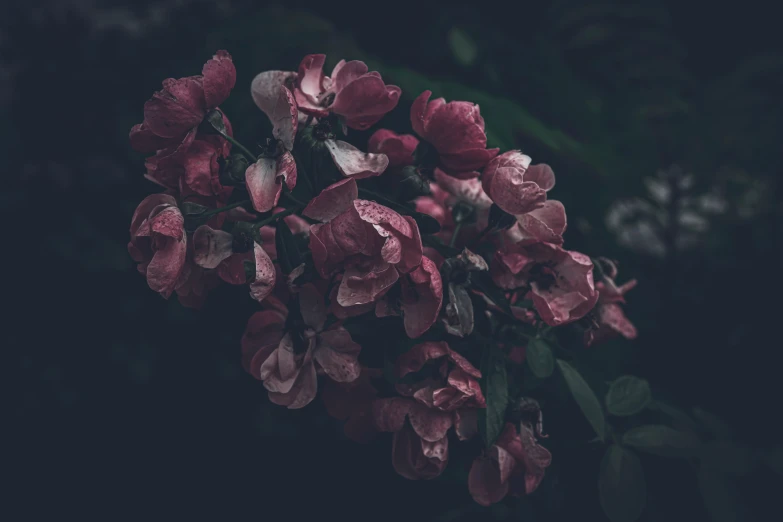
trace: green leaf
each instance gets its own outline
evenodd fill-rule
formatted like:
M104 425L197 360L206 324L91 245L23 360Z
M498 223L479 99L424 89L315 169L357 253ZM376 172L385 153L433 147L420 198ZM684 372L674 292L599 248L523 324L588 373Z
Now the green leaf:
M526 360L533 374L540 378L546 378L550 376L554 369L554 358L551 349L546 341L537 338L529 341L526 350Z
M479 430L487 448L492 446L501 432L505 424L505 414L508 404L508 381L504 354L494 345L484 346L484 353L482 358L481 367L482 376L481 383L487 406L479 411Z
M287 275L295 268L303 263L303 259L297 247L295 239L290 229L284 219L278 219L276 226L276 231L275 240L277 252L277 259L280 265L282 272Z
M652 399L650 387L647 381L630 375L626 375L618 378L611 385L606 397L606 406L609 413L613 415L622 416L629 416L638 413L648 406Z
M694 454L700 448L700 440L694 433L676 430L668 426L662 425L644 425L632 429L626 432L622 439L623 444L633 447L639 450L658 455L676 457Z
M569 389L583 413L592 426L599 437L604 440L606 433L606 425L603 410L599 401L595 394L579 373L568 363L558 358L557 363Z
M733 480L722 472L707 465L701 465L699 471L698 478L699 490L710 518L715 522L737 522L747 520L747 510L741 503L737 493L737 487Z
M669 417L672 421L673 426L677 429L691 432L695 434L698 433L698 426L692 418L683 411L678 408L657 400L653 400L648 404L648 408L655 411L659 411Z
M477 55L477 49L475 44L471 37L463 31L457 27L453 27L448 34L449 45L456 59L464 66L470 66L475 62Z
M641 516L646 504L647 490L644 472L638 457L631 452L617 445L612 445L607 450L601 462L598 487L601 505L604 511L611 522L634 522Z
M692 410L694 416L699 423L703 425L706 429L716 440L729 441L732 439L732 430L724 421L713 414L699 408L695 407Z

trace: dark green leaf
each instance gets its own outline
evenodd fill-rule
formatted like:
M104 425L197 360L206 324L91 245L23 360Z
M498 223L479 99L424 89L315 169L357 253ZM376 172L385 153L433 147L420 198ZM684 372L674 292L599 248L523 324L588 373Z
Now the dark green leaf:
M694 416L699 423L703 425L710 434L717 440L728 441L732 439L732 430L726 423L715 415L699 408L695 407L692 410Z
M492 446L503 429L505 422L505 415L508 404L508 381L504 354L494 345L485 345L481 365L482 378L481 383L487 406L479 411L479 430L487 448Z
M612 445L607 450L601 462L598 487L599 491L600 501L604 511L611 522L634 522L641 516L646 504L647 491L644 473L638 457L631 452L617 445Z
M652 398L649 385L646 380L628 375L620 377L612 383L606 397L606 406L609 413L613 415L622 416L628 416L633 415L643 410L648 405Z
M666 425L643 425L630 430L623 435L622 442L627 445L643 451L658 455L665 456L679 457L693 454L699 449L700 441L696 435L690 432L676 430Z
M597 435L603 440L606 433L606 426L603 409L598 399L595 394L587 383L577 371L568 363L558 358L557 362L563 376L569 389L583 413L594 429Z
M283 273L287 275L295 268L301 265L304 261L297 247L295 239L290 229L284 219L278 219L276 227L276 231L275 240L277 252L277 258Z
M550 376L554 369L554 358L551 349L545 340L536 338L531 340L528 344L526 350L526 360L533 374L540 378L545 378Z
M698 427L693 419L680 409L665 403L657 400L654 400L649 403L648 408L652 410L659 411L669 417L672 421L673 426L677 429L694 433L694 434L698 432Z
M700 465L698 479L699 487L705 506L710 517L715 522L736 522L748 520L747 509L742 505L738 496L736 484L730 477L718 470L707 465Z

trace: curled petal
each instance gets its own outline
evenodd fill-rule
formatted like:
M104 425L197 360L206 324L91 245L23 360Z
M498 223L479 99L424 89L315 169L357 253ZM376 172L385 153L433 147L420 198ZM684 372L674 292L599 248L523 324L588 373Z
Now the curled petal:
M246 185L255 210L259 212L266 212L273 209L278 203L282 190L283 180L290 189L296 184L296 164L290 152L286 152L277 159L269 158L261 158L255 163L248 167L245 174Z
M548 200L539 208L517 217L517 224L507 231L507 237L513 242L529 240L557 244L562 244L563 240L562 236L568 226L564 206L557 200Z
M421 259L421 266L409 274L415 290L415 295L404 296L402 302L402 309L406 334L411 338L419 337L431 327L436 321L442 305L443 290L441 276L435 264L424 255Z
M462 408L454 411L454 423L455 431L459 439L463 441L470 439L478 433L478 409L474 408Z
M375 302L391 288L400 276L394 266L386 264L381 264L366 272L362 272L353 267L346 270L338 290L337 303L343 307L351 307Z
M397 106L402 91L399 87L391 85L385 85L382 79L378 76L368 74L354 80L349 83L337 93L331 108L333 112L344 117L346 126L359 130L364 130L376 123L387 113Z
M314 363L310 362L305 364L299 373L290 390L286 393L281 393L269 392L270 401L278 405L285 406L289 409L299 409L304 407L310 403L315 398L317 391L317 375Z
M180 79L168 79L163 82L163 89L155 93L152 98L145 103L144 110L144 118L145 126L156 135L165 138L172 138L183 136L193 128L200 124L206 114L203 88L201 79L197 77L189 77Z
M436 168L434 172L434 176L438 186L450 194L458 200L468 203L479 209L489 209L493 203L492 199L485 192L481 182L475 176L471 179L462 180L446 174L440 169Z
M414 101L411 107L410 116L413 130L421 137L426 137L426 132L425 128L427 120L426 117L428 102L433 92L426 90L419 95Z
M555 186L555 176L553 171L549 165L541 163L543 164L530 165L527 169L524 176L525 181L537 183L536 184L547 192Z
M131 222L130 231L131 237L134 238L144 222L148 219L153 210L157 207L162 206L171 206L176 207L177 203L175 198L167 194L158 193L147 196L138 206L134 212Z
M304 57L299 66L297 84L300 91L314 100L318 98L324 89L324 80L323 67L326 56L322 54L312 54Z
M284 71L275 70L259 73L253 80L251 84L251 94L254 101L259 108L273 121L272 116L280 98L280 93L286 84L290 82L296 77L296 73L291 71Z
M224 260L232 255L233 234L220 230L216 230L206 225L202 225L196 229L193 235L194 251L194 260L196 264L202 267L210 269L214 269Z
M397 377L401 378L410 373L420 371L428 361L444 357L452 353L447 342L425 342L413 346L410 350L399 356L395 367Z
M389 163L388 157L384 154L376 154L363 152L346 142L338 140L326 140L325 144L335 164L344 176L359 179L380 175L385 171Z
M451 413L433 409L418 403L414 403L407 415L413 429L422 439L430 442L434 442L440 440L445 437L448 430L452 425L453 421Z
M183 234L181 238L177 239L170 237L165 238L157 248L153 256L146 269L146 274L148 285L152 290L161 293L166 299L170 296L176 285L185 264L187 247L186 236Z
M358 187L354 178L347 178L331 185L327 187L307 205L303 212L304 216L324 222L330 221L343 212L351 207L351 203L358 198Z
M404 426L406 417L415 404L414 402L406 398L398 397L393 397L375 400L372 405L372 413L375 425L378 430L384 432L396 432L401 430Z
M250 285L250 295L256 300L261 302L271 293L274 288L276 277L275 267L272 261L261 245L254 243L255 273L255 279Z

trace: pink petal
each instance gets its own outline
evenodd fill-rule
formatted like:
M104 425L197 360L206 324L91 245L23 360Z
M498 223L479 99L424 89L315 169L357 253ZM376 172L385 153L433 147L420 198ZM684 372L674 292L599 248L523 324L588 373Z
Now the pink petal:
M444 357L450 354L450 350L447 342L425 342L413 346L410 350L399 356L395 366L397 377L401 378L410 373L420 371L428 361Z
M324 80L323 67L325 60L325 55L321 54L312 54L304 57L299 66L298 73L298 88L305 94L316 100L324 88Z
M207 108L215 108L227 99L236 82L236 70L230 55L224 49L216 53L204 66L202 70L203 80L203 87L204 97Z
M441 276L435 264L428 257L422 257L421 266L412 272L410 276L415 286L416 296L414 300L403 300L402 304L405 332L411 338L417 338L427 331L436 321L441 308L443 292Z
M388 157L390 166L405 166L412 165L414 161L413 154L419 143L418 139L412 135L399 135L392 131L387 129L379 129L370 138L368 144L368 151L376 153L383 153Z
M246 171L245 176L246 186L254 207L257 212L267 212L276 206L282 191L282 184L277 182L277 161L272 158L260 158L257 162L249 166Z
M376 302L399 278L397 270L392 265L382 264L374 267L372 271L361 272L353 267L347 268L340 285L337 297L337 301L340 306L349 307Z
M487 194L482 186L482 182L475 178L464 180L453 177L436 168L434 172L434 176L438 186L442 188L458 200L468 203L480 209L488 209L492 206L493 201Z
M364 253L368 255L372 254L373 243L370 236L372 230L368 228L354 208L348 208L350 209L337 216L329 223L324 227L323 231L327 233L322 239L328 247L330 256L335 256L340 252L347 256L360 253ZM338 253L331 251L332 246L337 246ZM329 232L332 236L328 237Z
M412 400L400 397L392 397L375 400L372 405L372 413L375 425L379 431L388 432L396 432L401 430L404 426L406 417L415 404Z
M317 391L317 376L314 364L311 362L304 365L295 381L293 386L289 392L284 394L269 392L270 401L281 406L285 406L289 409L299 409L309 404L315 398Z
M201 78L196 77L188 77L177 80L169 78L163 82L163 89L155 93L152 98L145 103L144 110L144 122L151 132L163 138L173 138L179 136L183 136L194 127L200 124L206 114L206 107L204 103L204 95Z
M622 309L618 304L610 303L599 306L599 322L609 327L613 330L619 333L628 339L635 339L637 336L637 331L634 325L628 319L625 315Z
M448 154L440 154L440 162L443 169L450 175L463 179L470 179L476 176L476 171L482 170L499 152L498 148L492 149L476 148L463 150L458 153Z
M344 117L346 126L359 130L365 130L376 123L387 113L394 109L398 103L402 91L398 86L386 85L380 77L369 74L361 77L351 82L338 92L331 107L332 112Z
M533 182L547 192L555 186L555 176L553 171L549 165L545 164L537 164L529 166L527 169L524 176L525 181Z
M180 211L177 207L168 206L164 207L158 207L159 211L153 211L154 216L152 214L149 219L150 232L178 240L183 240L185 234L184 227L184 219Z
M326 320L327 311L325 305L323 296L321 294L311 282L301 286L298 294L300 310L305 324L317 332L321 331Z
M143 123L134 126L131 130L129 136L131 147L138 152L145 153L154 153L159 150L166 148L170 145L170 140L159 136L154 133Z
M563 240L562 235L566 231L567 221L564 206L558 200L546 200L542 207L517 217L518 223L506 233L511 242L531 240L556 244L562 244Z
M484 149L486 145L486 136L484 128L484 121L480 114L479 106L470 102L458 101L452 101L441 106L432 116L426 128L427 140L434 145L440 154L454 154L470 149Z
M385 171L389 162L387 156L383 154L364 153L352 145L346 142L338 140L325 140L325 144L335 164L344 176L360 179L379 175Z
M331 79L332 81L331 90L338 93L350 83L366 73L367 73L368 69L367 65L363 62L359 61L349 61L341 60L335 67L332 72Z
M427 109L428 101L432 95L432 91L426 90L417 97L412 104L410 114L411 122L414 132L422 138L426 138L425 121L425 114Z
M194 255L194 260L196 264L202 267L210 269L214 269L225 259L232 255L233 234L220 230L215 230L205 224L196 229L193 235Z
M201 140L195 140L189 148L183 160L182 165L184 168L184 176L183 180L187 186L191 188L196 193L207 196L211 196L219 193L222 188L219 181L219 168L217 160L219 153L218 149L211 143Z
M323 332L318 335L318 343L314 353L314 358L330 378L338 382L352 382L359 378L361 371L361 367L357 359L362 347L353 341L347 330L341 329L336 329Z
M459 439L463 441L470 439L478 433L478 409L474 408L462 408L454 411L454 423L455 431Z
M407 424L403 429L394 434L392 446L392 461L394 469L402 476L410 480L427 479L433 479L440 475L445 468L448 458L448 441L447 437L435 442L422 441ZM425 456L425 451L430 456Z
M281 89L296 76L296 72L274 70L260 73L253 80L251 84L251 94L255 103L271 120L276 106L279 102Z
M471 495L476 502L483 506L489 506L502 500L508 492L509 486L508 481L502 481L498 454L498 450L495 450L493 455L478 457L473 462L468 478L468 488ZM503 456L503 463L508 462L506 456ZM499 450L501 451L507 455L504 450Z
M427 441L434 442L439 440L446 436L448 429L452 426L453 422L451 413L429 408L415 402L408 412L408 417L415 432L423 439Z
M327 187L309 203L302 213L304 216L324 222L332 220L338 215L350 208L353 201L358 198L358 187L354 178L348 178L337 182Z
M134 212L131 222L130 231L131 237L134 237L141 226L149 217L153 209L159 206L166 205L176 207L177 203L174 197L167 194L158 193L156 194L152 194L143 199Z
M265 310L254 313L248 321L245 331L241 340L242 363L245 370L258 378L257 365L254 372L251 363L257 353L267 347L277 348L283 335L283 330L285 323L285 316L278 311L270 310ZM262 363L271 352L271 349L258 364Z
M254 243L254 253L256 269L255 279L250 284L250 294L256 301L261 302L271 293L274 288L276 277L275 267L272 261L261 245Z
M271 113L268 115L273 125L273 137L279 140L281 140L286 151L292 151L298 123L298 111L296 102L292 93L285 86L281 86L279 92L277 100Z
M184 233L180 239L176 239L171 237L165 238L157 248L151 260L147 266L146 273L147 281L150 288L167 298L171 295L179 278L185 262L187 248L186 237Z

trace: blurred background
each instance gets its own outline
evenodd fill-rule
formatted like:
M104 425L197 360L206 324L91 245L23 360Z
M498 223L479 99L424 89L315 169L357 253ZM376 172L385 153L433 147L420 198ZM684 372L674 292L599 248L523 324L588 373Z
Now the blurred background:
M311 6L232 0L54 0L4 3L0 16L0 131L4 164L0 208L9 239L3 246L6 278L2 358L10 386L3 432L11 433L3 466L19 508L12 520L38 520L53 514L71 514L82 519L205 519L480 520L603 520L596 487L601 447L582 444L553 449L554 462L535 497L482 509L472 502L465 484L467 469L457 461L437 481L411 482L392 470L389 437L364 446L348 441L318 400L298 412L270 406L262 385L241 371L238 342L253 306L242 288L220 287L199 312L152 293L127 254L128 228L135 205L156 188L142 177L144 158L129 148L129 128L142 120L142 106L165 78L194 75L218 48L230 51L238 71L237 88L223 106L241 142L253 142L265 123L249 96L250 79L265 69L294 69L306 53L327 53L327 70L341 58L363 60L403 91L403 101L380 125L405 132L410 102L425 88L442 97L479 103L491 147L516 148L553 167L558 180L552 196L565 204L569 217L568 248L619 260L619 282L636 277L640 285L628 295L627 314L640 330L636 342L617 340L583 352L599 383L629 372L650 380L654 397L688 411L695 406L716 415L735 446L752 452L753 468L706 492L684 461L644 458L650 494L643 520L768 520L779 507L781 456L779 334L781 278L781 141L783 137L783 45L778 20L760 1L729 5L650 0L518 2L512 7L369 4L348 9L326 2ZM558 412L544 409L549 431L570 429Z

